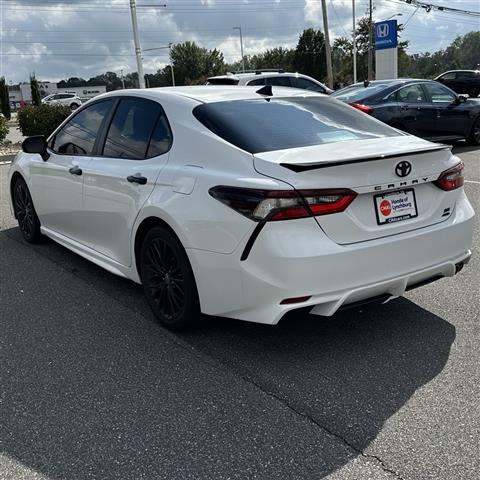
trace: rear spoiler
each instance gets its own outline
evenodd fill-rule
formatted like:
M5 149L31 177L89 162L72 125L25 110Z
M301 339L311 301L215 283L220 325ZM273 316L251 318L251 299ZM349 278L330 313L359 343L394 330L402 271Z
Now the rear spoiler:
M315 169L328 168L341 165L345 165L364 162L365 161L376 161L394 158L398 158L420 153L428 153L447 149L451 150L451 146L442 144L435 147L423 148L400 153L393 154L366 156L353 159L309 164L303 164L280 163L281 166L297 173Z

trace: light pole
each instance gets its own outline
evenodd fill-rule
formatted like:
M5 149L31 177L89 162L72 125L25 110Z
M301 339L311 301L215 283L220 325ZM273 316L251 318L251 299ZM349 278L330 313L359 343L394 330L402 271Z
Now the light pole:
M355 4L355 0L352 0L352 13L353 35L353 83L357 83L357 71L356 56L357 52L356 41L356 23Z
M246 71L245 70L244 56L243 43L242 31L241 26L237 27L233 27L233 30L239 30L240 40L241 51L242 63L242 72Z
M120 70L121 75L122 89L125 89L125 84L123 72L123 69Z
M172 86L175 86L175 80L173 66L171 55L171 49L173 45L172 43L169 43L168 48L169 46L169 54L170 64L171 72L172 82Z

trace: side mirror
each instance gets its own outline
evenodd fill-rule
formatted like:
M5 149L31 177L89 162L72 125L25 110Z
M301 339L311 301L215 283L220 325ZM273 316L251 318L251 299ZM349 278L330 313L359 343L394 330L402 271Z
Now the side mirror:
M456 98L456 99L455 103L459 104L464 103L468 100L468 95L459 94Z
M32 136L25 139L22 144L22 150L26 153L35 154L40 154L44 161L48 160L50 155L47 151L47 144L46 139L42 134L37 136Z

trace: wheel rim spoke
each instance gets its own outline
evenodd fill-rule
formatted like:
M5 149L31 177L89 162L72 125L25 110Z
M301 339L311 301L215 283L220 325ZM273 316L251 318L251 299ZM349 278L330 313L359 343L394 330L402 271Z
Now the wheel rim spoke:
M155 238L149 245L145 255L144 273L146 286L155 305L158 312L167 319L173 319L181 314L184 308L185 302L184 275L180 265L177 255L172 247L168 242L161 238Z
M20 228L23 234L28 237L33 234L34 226L33 204L32 203L28 192L24 186L20 183L16 186L14 204Z

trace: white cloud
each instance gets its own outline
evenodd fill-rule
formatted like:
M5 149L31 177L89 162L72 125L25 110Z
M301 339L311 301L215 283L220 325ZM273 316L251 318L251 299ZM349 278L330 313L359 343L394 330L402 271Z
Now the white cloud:
M109 70L126 72L136 70L135 58L132 38L130 13L127 0L70 0L64 5L52 7L55 2L48 0L32 8L32 0L1 2L0 17L0 51L1 55L0 74L15 82L27 80L33 70L40 79L57 80L74 76L91 77ZM281 46L294 47L303 29L310 27L323 29L320 0L237 0L229 4L224 0L190 0L187 7L179 8L177 2L171 0L166 8L138 8L138 19L142 48L146 49L191 40L206 48L220 48L228 63L240 59L238 34L231 27L242 26L245 54L254 54L266 49ZM410 52L434 51L447 45L458 35L479 28L474 19L435 12L427 13L421 8L410 21L401 39L410 40ZM351 0L327 0L331 40L338 36L351 35L352 23ZM405 22L414 11L414 7L384 0L375 0L374 18L380 20L402 12L399 22ZM168 49L143 53L145 72L152 72L168 63ZM478 0L462 0L462 8L478 10ZM357 0L357 19L365 14L366 2ZM448 0L437 0L436 3L448 4Z

